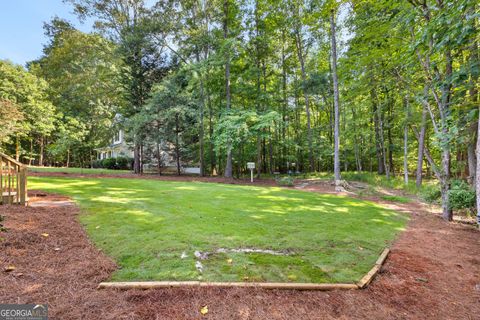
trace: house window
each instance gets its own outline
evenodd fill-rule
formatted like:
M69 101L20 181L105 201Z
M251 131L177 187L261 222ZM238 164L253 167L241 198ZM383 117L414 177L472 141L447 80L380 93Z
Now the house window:
M122 134L120 133L122 133L121 130L117 132L114 137L113 142L115 144L121 143Z

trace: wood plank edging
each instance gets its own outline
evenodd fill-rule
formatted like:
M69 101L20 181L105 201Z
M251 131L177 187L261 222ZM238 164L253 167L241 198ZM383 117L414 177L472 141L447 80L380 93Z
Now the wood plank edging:
M336 283L332 284L328 283L288 283L266 282L212 282L190 281L149 281L115 282L101 282L96 289L119 289L123 290L132 289L150 289L173 288L203 287L240 288L258 288L269 289L292 290L315 290L319 291L340 290L353 290L365 288L373 279L380 270L390 251L389 248L385 248L380 255L372 269L356 284Z
M251 288L274 289L303 290L316 290L320 291L335 290L346 290L359 289L358 284L332 284L310 283L280 283L258 282L211 282L189 281L147 281L143 282L103 282L98 285L98 289L120 289L124 290L131 289L158 289L165 288L210 287L233 288Z
M373 279L380 270L388 255L390 251L390 250L387 246L380 255L375 264L372 268L357 284L360 289L366 288L365 287L369 284L370 284Z

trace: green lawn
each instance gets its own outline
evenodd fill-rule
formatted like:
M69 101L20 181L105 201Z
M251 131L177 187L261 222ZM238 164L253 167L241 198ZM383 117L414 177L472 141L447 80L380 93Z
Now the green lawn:
M59 167L42 167L30 166L27 170L34 172L54 172L65 173L88 174L109 174L128 173L132 171L126 170L122 170L102 169L98 168L98 169L91 168Z
M312 193L275 187L270 188L193 182L175 182L137 179L95 179L43 177L29 177L29 187L72 196L85 211L79 216L93 242L117 261L120 269L112 275L112 280L194 280L217 281L350 282L358 281L372 266L380 253L405 226L407 218L402 214L379 207L372 203L345 197ZM287 255L274 255L263 253L215 253L218 248L236 249L241 248L269 249L290 253ZM201 261L204 268L202 275L195 267L194 250L213 253L207 259ZM183 251L188 257L181 258Z

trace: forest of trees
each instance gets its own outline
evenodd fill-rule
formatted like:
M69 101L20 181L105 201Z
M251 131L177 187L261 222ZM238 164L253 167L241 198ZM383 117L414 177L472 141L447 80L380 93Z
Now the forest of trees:
M371 171L387 177L403 176L406 181L413 177L419 187L424 176L437 178L441 188L443 215L446 220L452 220L452 211L447 202L452 178L464 179L473 186L480 184L480 162L477 155L479 99L479 7L477 0L168 0L155 2L138 0L69 0L80 19L95 19L95 32L88 34L76 30L69 22L56 18L44 25L49 39L41 57L24 68L0 60L0 147L24 162L34 164L89 166L95 158L94 149L106 143L118 126L124 127L134 152L134 172L141 173L142 163L155 162L160 152L147 157L142 150L160 150L165 141L174 146L175 158L200 166L202 175L216 174L232 177L246 171L246 162L256 161L258 174L297 170L301 172L334 171L337 187L341 182L341 171ZM120 113L122 122L115 121Z

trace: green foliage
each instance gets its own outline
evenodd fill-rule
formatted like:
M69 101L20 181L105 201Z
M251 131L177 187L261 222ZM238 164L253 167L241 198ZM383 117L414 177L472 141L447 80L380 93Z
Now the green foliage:
M0 100L0 128L3 128L0 132L0 144L2 143L9 142L12 136L13 136L17 133L21 132L22 128L22 121L24 118L23 114L20 109L16 104L9 100Z
M29 171L36 172L49 172L79 174L86 175L90 174L94 175L103 174L118 174L123 173L127 174L131 172L131 169L125 170L115 170L105 169L99 168L98 161L94 161L93 164L97 164L96 167L92 168L67 167L49 167L43 166L45 167L31 166L29 167Z
M412 201L408 198L400 196L395 196L385 195L380 197L383 198L381 199L388 201L403 203L408 203Z
M121 170L129 170L132 168L133 160L133 159L126 157L117 157L116 160L116 168L114 169Z
M26 136L47 135L54 129L55 112L55 108L48 98L48 92L49 88L47 82L24 69L22 66L15 65L8 61L0 60L0 106L3 110L0 113L0 124L2 124L2 129L0 135L0 142L8 142L12 135L25 137Z
M454 210L458 210L467 209L471 210L475 208L476 204L476 193L474 189L463 180L453 180L452 183L451 188L448 192L449 200L449 207Z
M230 149L235 149L240 147L240 145L256 137L267 138L271 138L271 133L267 130L275 121L279 120L279 114L274 111L260 114L260 113L253 111L236 111L225 112L221 117L218 123L214 141L216 150L219 151L227 151Z
M276 179L276 183L281 186L286 186L290 187L294 186L294 179L290 176L283 176L285 177L280 177Z
M471 209L475 208L476 204L476 193L474 189L466 182L462 180L453 180L451 183L451 188L448 192L449 200L449 208L453 210ZM426 202L431 203L439 204L441 199L441 194L439 186L432 186L422 190L421 196Z
M116 158L109 158L98 160L93 161L92 163L92 167L95 168L100 168L114 170L128 170L132 169L133 159L126 157L118 157Z
M433 186L431 187L422 189L421 196L425 202L434 204L433 203L437 204L439 203L441 196L440 186Z
M114 128L114 116L125 103L124 92L121 82L122 71L125 67L117 53L115 44L97 34L86 34L75 29L64 20L54 19L50 24L46 24L45 28L51 41L44 49L45 55L30 64L30 69L33 73L46 79L50 87L50 98L57 108L60 114L54 133L54 143L48 148L50 157L57 161L64 162L68 152L73 156L73 161L78 164L90 162L90 155L93 149L104 144L110 139Z
M102 167L108 169L116 169L116 159L114 158L107 158L102 160Z

